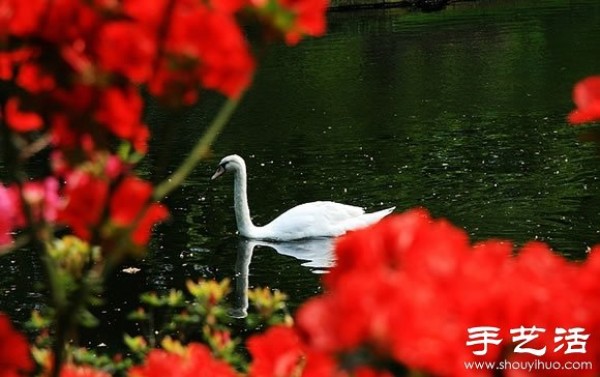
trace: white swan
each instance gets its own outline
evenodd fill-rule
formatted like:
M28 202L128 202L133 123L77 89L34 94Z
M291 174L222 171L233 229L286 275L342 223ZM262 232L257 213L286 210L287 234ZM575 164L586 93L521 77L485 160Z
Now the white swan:
M366 213L362 208L328 201L319 201L302 204L292 208L285 212L268 224L262 227L254 225L251 220L247 197L247 183L246 166L244 161L239 155L230 155L223 158L211 179L211 181L231 170L234 174L234 205L238 232L245 238L282 241L319 237L332 237L342 235L348 231L368 226L378 221L393 211L394 207L372 213Z

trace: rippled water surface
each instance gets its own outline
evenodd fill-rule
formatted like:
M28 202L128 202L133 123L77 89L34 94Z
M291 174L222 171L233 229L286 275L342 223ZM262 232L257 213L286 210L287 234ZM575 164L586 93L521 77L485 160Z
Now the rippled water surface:
M250 206L255 223L264 224L289 207L312 200L330 200L377 209L395 205L399 212L419 205L428 208L435 217L445 217L468 232L473 239L498 238L515 240L516 245L535 238L547 242L558 252L572 258L583 258L588 247L600 241L600 161L595 144L582 140L583 130L570 128L563 120L572 107L570 96L574 81L600 71L600 4L595 0L568 1L520 0L458 4L441 13L423 14L397 9L329 14L329 35L291 48L272 48L263 60L255 84L233 119L214 147L214 158L200 165L184 186L167 199L173 215L171 222L158 228L147 259L131 265L142 269L137 275L118 273L107 288L107 304L100 314L106 324L91 341L116 342L124 324L123 314L134 308L140 291L182 288L186 279L235 277L250 261L239 256L253 256L247 272L249 286L267 286L288 292L293 307L320 291L319 278L331 263L330 246L321 244L269 245L244 243L235 233L231 175L209 183L209 178L221 156L234 153L244 156L248 165ZM155 133L154 150L142 167L149 172L154 165L173 170L200 134L220 100L209 96L202 106L182 114L166 114L151 106L148 112L149 123L157 129L166 126L167 131ZM0 260L4 272L0 280L0 308L22 319L43 299L32 282L39 279L42 270L31 257L24 253Z

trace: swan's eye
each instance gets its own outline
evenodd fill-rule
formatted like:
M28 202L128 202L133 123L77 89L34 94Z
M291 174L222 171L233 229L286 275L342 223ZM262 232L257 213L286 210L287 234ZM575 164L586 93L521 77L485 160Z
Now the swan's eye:
M222 167L224 170L229 162L227 161L220 164L221 169Z

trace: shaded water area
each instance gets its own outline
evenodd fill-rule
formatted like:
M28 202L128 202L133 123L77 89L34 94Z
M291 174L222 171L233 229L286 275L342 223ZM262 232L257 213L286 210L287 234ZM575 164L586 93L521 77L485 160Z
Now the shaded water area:
M491 238L512 239L518 246L529 240L542 240L568 258L583 259L587 248L600 242L600 160L597 145L583 140L584 130L568 127L564 116L572 109L571 88L577 80L600 71L600 3L595 0L567 1L533 0L497 1L456 4L441 13L422 14L393 9L329 14L329 35L291 48L272 48L263 60L254 85L214 147L214 158L200 165L190 179L166 200L173 214L170 222L157 228L146 259L128 264L142 269L136 274L117 273L107 289L107 304L97 312L104 323L88 337L93 345L103 342L114 348L126 326L125 314L135 308L139 292L183 288L185 280L203 278L232 278L250 262L237 257L252 254L248 280L250 287L267 286L287 292L292 308L321 291L320 276L331 263L322 244L264 245L244 242L235 234L232 176L209 183L209 178L221 157L236 152L247 159L250 206L255 223L264 224L293 205L315 200L328 200L357 205L373 210L396 205L398 212L418 206L426 207L436 217L446 217L476 240ZM167 170L175 168L208 122L220 100L210 97L198 108L173 116L150 106L147 121L155 128L166 126L170 130L153 140L153 152L142 165L143 170L166 162ZM42 269L29 254L20 253L0 259L0 309L23 321L44 298L33 282L41 279Z

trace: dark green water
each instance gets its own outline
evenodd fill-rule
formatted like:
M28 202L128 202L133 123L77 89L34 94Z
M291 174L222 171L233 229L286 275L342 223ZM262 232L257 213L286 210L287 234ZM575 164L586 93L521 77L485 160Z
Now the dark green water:
M173 215L171 222L158 228L147 259L133 265L142 269L137 275L118 274L107 289L108 303L100 314L105 324L91 342L115 344L122 330L124 313L135 307L139 291L182 288L186 279L234 277L238 249L245 247L235 233L232 176L209 183L209 178L221 157L234 152L245 157L248 165L250 206L255 222L262 225L293 205L315 200L330 200L377 209L395 205L399 212L419 205L465 229L474 240L497 238L514 240L518 244L534 239L545 241L562 254L575 259L584 258L586 249L600 240L600 159L596 145L582 140L583 130L569 127L564 118L571 109L571 89L577 80L600 71L600 3L595 0L568 1L518 0L458 4L436 14L408 13L404 10L383 10L329 14L329 35L292 48L272 48L263 60L253 88L214 147L214 158L200 165L187 183L167 200ZM293 307L320 291L319 274L328 261L319 248L292 252L310 254L317 260L310 263L279 253L267 246L256 246L249 270L249 286L268 286L288 293ZM148 118L155 128L166 124L171 131L153 141L156 151L147 160L143 168L166 161L167 169L175 167L200 135L218 101L210 99L199 108L184 114L166 115L151 107ZM41 267L25 254L0 259L3 275L0 279L0 308L21 319L43 299L31 282L41 277Z

